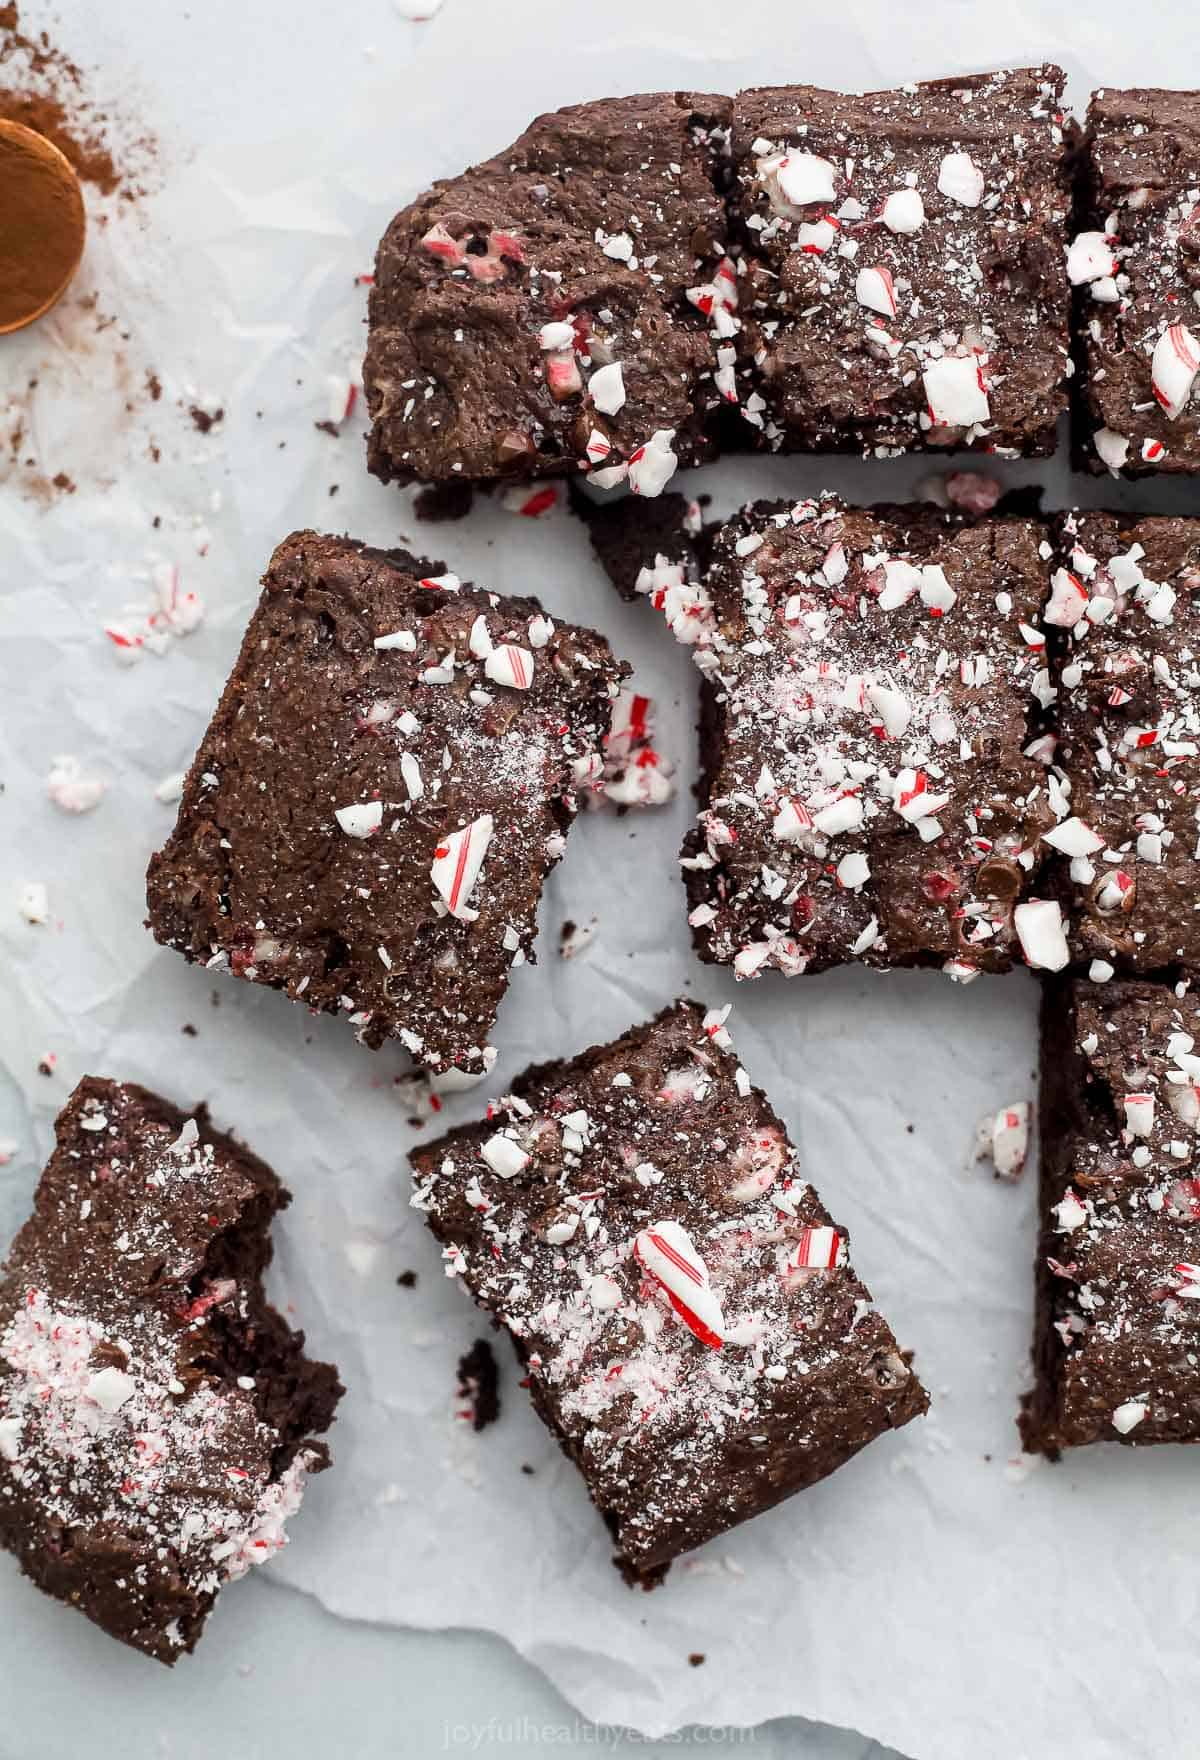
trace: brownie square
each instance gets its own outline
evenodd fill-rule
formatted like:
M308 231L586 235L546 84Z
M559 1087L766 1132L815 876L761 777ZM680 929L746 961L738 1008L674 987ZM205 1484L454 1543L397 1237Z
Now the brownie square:
M740 398L743 414L773 450L855 451L883 456L915 449L968 447L1013 456L1050 454L1069 368L1065 225L1071 203L1059 68L1042 67L953 78L858 96L799 86L748 89L734 100L735 205L743 230L746 272L739 286Z
M533 957L537 907L545 876L560 858L575 809L574 787L592 774L624 669L598 633L549 620L535 599L506 598L461 584L443 565L308 532L293 534L275 552L233 672L187 778L175 831L148 868L149 923L156 937L193 961L278 988L316 1010L347 1013L364 1041L375 1048L394 1036L431 1069L479 1076L495 1057L487 1041L513 965Z
M1037 1381L1021 1422L1027 1448L1049 1453L1099 1440L1148 1443L1200 1440L1200 1188L1195 1162L1200 1103L1200 1008L1192 995L1142 983L1097 984L1062 978L1045 988L1042 1020L1041 1215L1034 1353Z
M641 493L656 494L679 462L695 463L709 454L702 412L719 401L704 311L725 253L726 213L716 182L728 135L729 99L709 94L659 92L577 105L541 117L506 151L452 180L441 181L395 217L380 244L371 296L364 380L372 421L368 467L381 478L405 482L559 475L594 466L607 484L627 478Z
M1067 961L1058 902L1038 897L1044 833L1053 826L1040 718L1052 698L1040 618L1048 586L1046 528L1036 519L1003 517L973 524L926 506L858 509L825 496L817 501L755 503L715 533L711 561L685 625L708 624L695 646L703 673L701 811L683 852L691 922L699 955L748 978L772 968L793 976L857 960L875 966L938 965L960 980L1006 968L1018 957L1046 967Z
M1074 286L1076 351L1078 364L1075 451L1080 468L1139 476L1162 472L1193 473L1200 469L1200 405L1192 396L1200 355L1200 315L1195 308L1200 281L1200 93L1154 89L1094 92L1089 108L1077 222L1067 266Z
M56 1123L56 1147L38 1184L32 1216L14 1240L0 1278L0 1540L43 1591L79 1609L111 1635L167 1665L193 1649L220 1590L286 1544L285 1523L299 1507L307 1474L329 1465L328 1450L312 1436L328 1429L342 1391L332 1366L307 1359L303 1340L265 1300L261 1278L271 1256L270 1221L290 1200L272 1170L231 1138L212 1129L203 1107L190 1117L141 1087L88 1077L80 1083Z
M1197 889L1200 723L1200 520L1080 513L1063 519L1047 619L1064 648L1055 666L1058 745L1055 766L1069 815L1052 834L1061 891L1071 915L1075 956L1100 962L1094 976L1200 968L1200 900Z
M682 1002L608 1045L527 1071L481 1124L464 1126L414 1152L415 1197L444 1249L446 1268L512 1335L538 1413L579 1468L617 1546L617 1562L630 1580L651 1587L672 1559L826 1476L883 1431L903 1425L926 1409L926 1394L848 1261L846 1232L835 1226L803 1174L782 1123L734 1057L723 1013Z

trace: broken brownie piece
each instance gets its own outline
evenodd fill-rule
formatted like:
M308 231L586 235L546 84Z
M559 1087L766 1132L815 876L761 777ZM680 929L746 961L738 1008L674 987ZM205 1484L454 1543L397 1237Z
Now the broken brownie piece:
M156 937L192 960L279 988L318 1011L345 1012L371 1047L395 1037L432 1069L478 1077L495 1057L487 1041L513 965L533 956L537 906L546 874L560 858L575 809L574 788L602 767L598 752L625 669L598 633L550 620L535 599L508 599L465 585L439 565L308 532L293 534L276 549L233 672L188 776L174 833L148 869L149 923Z
M1037 1270L1038 1293L1034 1352L1037 1381L1021 1422L1027 1448L1055 1455L1063 1448L1105 1439L1135 1443L1200 1440L1200 1180L1195 1177L1196 1132L1200 1121L1200 1008L1192 995L1144 983L1095 984L1063 978L1046 987L1043 1000L1041 1120L1041 1237Z
M1195 768L1200 742L1200 520L1079 513L1061 521L1059 556L1044 620L1064 632L1065 651L1055 668L1058 745L1055 766L1069 814L1045 839L1057 849L1061 889L1070 909L1074 955L1097 962L1092 976L1200 968L1200 897L1197 893L1197 828L1200 794Z
M1069 370L1068 293L1063 252L1070 195L1060 98L1065 76L1056 66L948 78L860 97L798 86L744 90L734 101L733 152L745 271L739 282L738 394L743 414L773 450L854 451L884 456L916 448L976 448L1009 456L1050 454Z
M624 479L641 494L656 495L677 466L709 456L702 412L719 400L704 313L725 253L726 216L715 163L728 142L729 99L706 94L663 92L577 105L541 117L505 152L452 180L441 181L394 218L380 245L371 297L364 381L372 422L368 466L379 477L400 482L542 477L595 467L604 487Z
M89 1077L80 1083L56 1123L57 1144L36 1191L33 1215L16 1237L0 1277L0 1540L42 1590L78 1608L111 1635L169 1665L194 1648L220 1589L285 1545L285 1523L299 1507L307 1474L329 1465L328 1449L311 1437L329 1428L341 1391L334 1368L304 1356L304 1341L265 1300L261 1278L271 1255L270 1221L290 1200L270 1168L231 1138L212 1129L202 1108L191 1118L143 1088Z
M1200 470L1200 407L1191 396L1200 361L1200 319L1195 306L1200 282L1200 93L1157 89L1105 90L1093 94L1088 113L1076 234L1070 246L1067 269L1074 288L1077 368L1074 449L1080 468L1139 476L1161 472L1194 473Z
M749 978L770 967L792 976L855 960L882 966L937 964L959 980L1008 967L1016 956L1053 969L1067 960L1058 902L1034 897L1044 856L1039 841L1056 820L1048 795L1039 716L1052 700L1040 621L1048 584L1044 526L1026 517L970 523L924 505L859 510L824 496L816 501L755 503L719 530L686 627L703 675L701 812L684 852L691 923L699 955Z
M722 1013L682 1002L614 1042L526 1072L481 1124L461 1127L412 1153L418 1206L443 1245L446 1268L512 1334L539 1414L578 1467L618 1546L618 1563L631 1579L651 1586L672 1559L832 1472L872 1439L925 1411L926 1395L849 1263L846 1241L803 1176L781 1121L735 1059Z

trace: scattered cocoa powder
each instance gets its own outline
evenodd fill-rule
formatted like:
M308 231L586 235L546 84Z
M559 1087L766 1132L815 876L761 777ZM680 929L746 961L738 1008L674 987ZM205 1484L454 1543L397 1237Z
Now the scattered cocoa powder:
M19 122L45 136L64 154L83 182L105 195L116 193L130 201L144 194L143 171L154 153L154 142L144 134L133 146L138 169L119 163L109 142L111 117L89 98L83 71L43 30L32 36L22 32L16 0L9 0L0 6L0 118Z

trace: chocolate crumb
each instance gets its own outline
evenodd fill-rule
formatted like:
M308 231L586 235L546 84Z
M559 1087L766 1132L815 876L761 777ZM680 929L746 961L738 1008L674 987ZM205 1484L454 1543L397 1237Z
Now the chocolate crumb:
M396 1280L398 1286L411 1289L416 1286L418 1279L417 1271L409 1269L399 1274Z
M224 409L220 408L213 412L208 411L196 404L189 407L188 413L196 429L203 434L207 434L224 419Z
M691 1652L687 1659L690 1666L694 1668L703 1665L706 1659L705 1654L698 1652Z
M186 1023L182 1026L181 1031L185 1036L194 1037L198 1036L197 1028L192 1023Z
M500 1414L499 1383L499 1368L490 1344L486 1339L479 1339L458 1362L458 1395L469 1402L472 1427L477 1433L496 1421Z
M474 499L473 485L466 481L451 481L428 486L417 493L414 499L414 510L417 520L426 523L445 523L459 520L469 515Z

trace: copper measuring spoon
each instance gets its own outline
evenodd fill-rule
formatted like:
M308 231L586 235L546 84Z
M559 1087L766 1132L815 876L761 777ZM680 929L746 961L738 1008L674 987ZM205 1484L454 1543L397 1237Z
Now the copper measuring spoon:
M0 335L15 331L34 322L52 308L65 291L77 269L83 253L86 225L84 205L79 179L67 158L48 139L22 124L0 119Z

